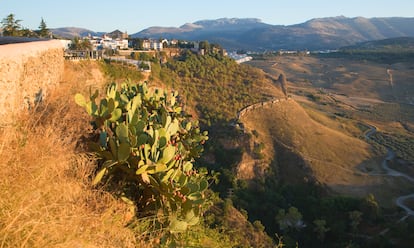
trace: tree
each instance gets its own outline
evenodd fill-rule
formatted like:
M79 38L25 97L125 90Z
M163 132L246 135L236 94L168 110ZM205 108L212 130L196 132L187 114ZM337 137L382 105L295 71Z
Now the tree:
M358 227L361 221L362 212L358 211L353 211L349 212L350 225L352 233L354 234L358 231Z
M83 39L81 42L81 49L84 50L92 50L93 47L92 46L91 42L87 39Z
M138 56L138 60L145 61L150 61L152 58L150 54L145 52L140 52Z
M68 47L72 50L80 50L80 38L76 36L76 37L73 38L70 44L70 47Z
M325 233L329 231L331 229L326 227L326 220L321 219L317 219L313 221L314 226L315 225L313 230L317 233L318 239L323 243L325 237Z
M40 37L48 37L49 35L49 29L48 29L46 24L43 18L41 18L41 23L40 21L39 29L38 33Z
M289 207L287 214L284 209L279 210L278 215L277 213L276 219L278 223L281 230L288 229L293 228L291 229L298 230L306 226L303 222L302 219L302 215L297 208L293 207Z
M16 20L14 14L9 14L7 17L2 20L3 35L6 36L20 36L21 30L21 26L19 23L22 21L20 20Z
M265 228L265 226L260 222L262 221L256 220L253 222L253 226L259 231L264 232Z
M138 38L133 38L129 40L133 49L136 50L143 50L143 41L145 40Z
M70 49L73 50L92 50L92 45L89 40L85 39L82 39L78 37L74 37L70 46Z
M372 221L376 221L379 217L380 215L380 209L378 204L373 194L369 194L363 201L360 208L364 215L364 216L368 217L368 219Z
M201 41L199 44L199 48L202 49L204 49L207 53L210 49L210 45L208 41Z
M27 28L24 28L20 30L19 35L19 36L28 37L38 37L38 34L35 32Z

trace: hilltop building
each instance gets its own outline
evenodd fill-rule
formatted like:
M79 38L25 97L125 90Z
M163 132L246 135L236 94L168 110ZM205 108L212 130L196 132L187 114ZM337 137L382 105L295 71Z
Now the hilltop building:
M86 37L87 38L93 46L93 50L111 49L113 50L128 49L128 35L127 33L123 33L119 30L115 30L115 31L106 34L101 37L88 35L90 36Z

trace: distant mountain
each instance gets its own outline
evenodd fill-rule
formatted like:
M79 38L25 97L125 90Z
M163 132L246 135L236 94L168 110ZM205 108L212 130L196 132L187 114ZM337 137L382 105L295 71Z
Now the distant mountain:
M161 38L159 37L170 39L201 40L207 40L227 46L238 45L238 40L243 39L242 34L247 31L271 26L271 25L263 23L258 19L248 18L243 19L231 18L223 18L215 20L204 20L185 24L178 28L170 27L166 28L160 27L151 27L140 32L131 35L131 37L148 38Z
M71 39L75 37L81 37L88 36L89 34L93 36L100 36L106 33L107 32L97 32L90 30L82 28L74 27L65 27L61 28L57 28L49 30L53 33L53 34L64 38L68 38Z
M314 50L337 49L341 47L353 45L361 42L400 37L414 37L414 18L403 18L399 17L381 18L367 18L361 17L349 18L342 16L337 17L319 18L310 20L304 23L292 25L272 25L264 23L260 19L250 18L224 18L213 20L203 20L192 23L188 23L178 27L150 27L139 32L132 34L131 37L136 38L152 38L156 39L161 38L191 40L198 41L207 40L212 43L217 43L230 50L242 49L254 51L275 50L291 50L295 49L304 50ZM87 29L71 27L52 29L53 34L68 38L72 38L76 36L87 36L88 34L100 36L106 32L97 32Z
M171 38L191 40L207 40L214 43L218 43L228 49L266 50L270 49L274 50L285 49L306 49L310 50L329 49L336 49L341 47L355 44L359 42L406 36L414 36L414 18L401 18L397 17L387 18L365 18L361 17L349 18L342 16L337 17L319 18L310 20L305 23L287 26L281 25L272 25L264 23L257 19L221 18L223 19L198 21L190 24L186 24L178 28L172 27L151 27L140 32L131 35L131 37L150 38Z

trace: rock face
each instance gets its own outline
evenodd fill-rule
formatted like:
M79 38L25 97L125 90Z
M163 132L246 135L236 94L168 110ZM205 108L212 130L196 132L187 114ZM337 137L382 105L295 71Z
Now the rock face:
M48 90L58 84L63 74L64 64L63 47L60 41L54 40L43 41L13 44L0 45L0 107L0 124L3 125L12 122L16 114L25 109L31 108L38 102L44 99L47 95Z

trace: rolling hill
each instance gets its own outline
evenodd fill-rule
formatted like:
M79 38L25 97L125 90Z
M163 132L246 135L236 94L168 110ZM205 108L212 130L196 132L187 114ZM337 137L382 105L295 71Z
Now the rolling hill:
M373 156L370 145L354 137L328 127L312 119L304 109L293 100L279 102L261 107L247 113L240 119L249 133L253 130L258 134L254 142L264 144L263 153L277 172L280 179L289 183L296 183L304 180L315 180L338 192L361 196L367 193L367 189L380 182L379 178L373 178L359 172L358 168L363 164L371 163L370 160ZM246 157L239 165L238 170L239 176L246 179L259 176L254 173L260 170L248 165L252 162Z

